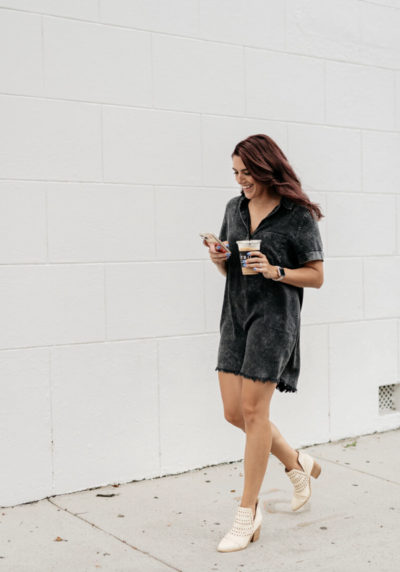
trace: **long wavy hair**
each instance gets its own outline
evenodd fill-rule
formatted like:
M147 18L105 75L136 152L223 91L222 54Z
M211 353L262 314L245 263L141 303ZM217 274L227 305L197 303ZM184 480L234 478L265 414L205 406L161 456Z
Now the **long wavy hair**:
M306 207L317 221L324 217L319 204L313 203L303 190L300 182L284 153L271 137L264 134L259 134L250 136L240 142L236 145L231 157L235 155L240 157L256 183L273 190L279 195L285 197L302 206ZM245 195L242 189L240 194Z

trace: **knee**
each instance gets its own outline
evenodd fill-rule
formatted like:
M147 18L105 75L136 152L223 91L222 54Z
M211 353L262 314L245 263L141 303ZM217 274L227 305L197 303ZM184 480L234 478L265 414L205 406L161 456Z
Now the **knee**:
M224 413L225 419L230 423L235 426L240 427L243 423L243 415L242 413L237 411L225 410Z
M252 404L243 404L243 416L246 424L248 425L257 422L261 420L265 421L265 419L269 419L269 411L265 411L264 409Z

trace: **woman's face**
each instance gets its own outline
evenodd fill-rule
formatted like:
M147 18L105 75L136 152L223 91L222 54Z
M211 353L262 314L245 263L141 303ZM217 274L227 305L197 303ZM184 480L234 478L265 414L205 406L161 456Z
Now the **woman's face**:
M263 190L254 180L245 166L242 160L238 155L234 155L232 160L233 164L233 169L237 183L240 185L244 192L246 198L251 199L262 194L263 194Z

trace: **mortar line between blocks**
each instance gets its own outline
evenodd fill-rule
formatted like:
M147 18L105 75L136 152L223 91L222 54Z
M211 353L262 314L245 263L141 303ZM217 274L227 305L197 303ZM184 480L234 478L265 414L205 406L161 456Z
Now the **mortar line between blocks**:
M10 11L28 14L34 14L49 18L66 20L75 22L120 29L135 31L139 33L156 33L164 36L168 36L190 40L196 40L204 42L210 42L230 46L241 47L245 44L240 44L232 42L215 39L211 39L200 37L194 35L186 36L171 32L159 31L152 29L130 27L125 25L99 21L91 19L76 18L69 16L65 16L25 10L9 7L4 7L0 6L0 10ZM291 52L284 49L278 49L270 47L263 47L251 45L244 45L250 49L286 55L296 56L300 58L304 58L320 60L325 60L329 62L334 62L345 65L360 66L368 68L373 68L386 71L399 71L397 68L385 67L352 60L350 61L332 58L325 56L324 57L300 52ZM400 8L392 6L388 8L399 11ZM382 6L380 3L374 5ZM369 4L373 3L366 0Z
M397 322L397 348L399 348L397 354L398 358L397 379L397 383L400 383L400 319L398 319Z
M364 132L362 128L360 131L360 141L361 145L360 145L361 165L360 173L361 185L361 192L365 193L364 186L364 167L363 156L364 136Z
M183 571L153 555L135 546L124 540L122 540L117 536L93 523L85 519L81 516L79 514L75 514L69 510L58 505L50 498L47 498L48 502L58 509L65 513L66 512L73 517L77 518L109 536L113 537L118 541L147 556L153 559L158 561L173 570L177 572L183 572Z
M42 58L42 86L43 96L45 93L45 65L44 44L44 33L43 14L41 17L41 38Z
M372 474L343 464L341 463L336 463L336 462L317 455L313 453L313 457L318 459L324 461L331 463L336 466L339 466L343 468L348 469L351 471L358 472L374 478L400 486L400 483L375 475Z
M153 56L154 52L153 45L153 34L154 33L150 32L150 76L151 80L150 84L151 98L151 104L150 109L154 109L154 88L153 61Z
M283 26L284 34L283 32L284 46L284 51L286 54L287 48L287 25L286 6L286 0L283 0Z
M122 260L118 261L112 260L86 261L68 261L36 262L26 262L0 263L0 268L15 267L50 266L54 267L69 266L99 266L105 264L112 266L114 265L127 266L151 264L152 265L156 263L160 265L167 264L200 264L208 259L199 258L197 259L158 259L136 260ZM399 258L399 254L374 254L367 256L360 254L358 255L346 255L326 256L325 261L330 260L356 260L372 258ZM388 318L392 316L385 316ZM332 323L337 323L336 321Z
M327 122L327 116L326 95L326 88L327 90L326 81L326 63L324 59L323 64L323 75L324 95L324 119L325 125Z
M398 116L397 101L397 82L396 71L394 71L394 113L395 125L395 129L397 129L398 122L399 124L400 122L400 117Z
M361 291L362 299L362 314L364 320L366 316L365 315L365 261L363 256L361 260L362 274L362 293Z
M396 80L396 72L397 71L393 70L393 87L394 107L393 109L394 113L394 128L396 131L397 127L397 99Z
M246 48L244 45L242 49L243 56L243 60L244 90L244 117L247 118L247 79L246 52Z
M155 261L159 262L158 261L158 236L157 231L158 233L157 218L157 190L156 186L152 186L153 194L153 207L154 229L154 234L155 240L154 253Z
M96 106L103 106L119 108L130 110L149 111L164 113L170 113L199 116L200 111L188 111L179 109L143 106L138 105L122 104L112 102L85 100L69 98L61 98L28 94L0 92L0 97L11 97L18 98L39 99L45 101ZM263 121L276 124L283 123L308 127L315 127L345 130L359 131L362 129L375 133L394 134L399 135L399 130L395 129L379 129L368 126L360 126L326 123L289 120L286 118L275 119L274 117L264 117L249 115L244 116L218 113L204 113L205 116L219 119L226 118L236 120L247 119L257 121ZM65 181L56 181L60 183ZM115 181L106 181L112 183ZM82 182L80 181L71 181L74 182Z
M395 234L396 246L395 250L396 254L400 254L399 245L399 236L398 219L400 215L400 201L398 197L399 196L395 196L395 207L396 211L395 222Z
M104 323L105 331L104 336L105 338L105 342L108 342L108 334L107 313L107 291L106 270L106 265L104 262L103 267L103 275L104 295Z
M194 189L198 190L207 189L211 189L217 192L222 191L230 191L239 193L241 189L230 186L190 184L156 183L148 183L124 182L112 180L107 180L103 181L99 180L81 180L34 178L0 177L0 182L27 183L47 183L51 184L56 183L62 185L76 185L85 184L83 185L115 186L155 188L171 188ZM333 189L307 188L303 187L306 192L341 194L351 194L367 196L396 196L400 197L400 194L392 191L366 192L353 189L343 190ZM288 127L290 123L283 121L282 126Z
M49 229L48 202L48 186L46 182L44 186L45 190L45 218L46 240L46 265L50 264L49 255Z
M162 455L161 446L161 424L160 419L161 421L160 411L161 407L160 392L160 380L159 345L159 341L157 338L156 343L156 349L157 371L157 389L158 411L158 446L159 452L158 450L159 466L159 476L161 476L161 470L162 464L161 459Z
M201 187L205 188L204 187L204 175L203 171L204 167L203 162L203 113L199 113L200 123L200 164L201 166L200 171L200 175Z
M198 31L200 38L202 35L201 18L201 9L200 4L201 0L197 0L197 8L198 26Z
M99 184L104 184L104 144L103 123L103 105L101 105L100 108L100 127L101 147L101 183Z
M328 336L328 414L329 420L328 424L329 436L331 439L331 421L332 417L331 410L331 378L330 374L331 366L331 357L330 336L330 325L329 323L327 328Z
M2 352L14 351L35 350L51 347L53 348L60 347L72 347L99 344L133 343L148 340L176 339L181 338L200 337L219 336L219 330L214 330L209 332L204 333L204 331L199 332L175 334L161 336L157 335L144 337L124 338L108 340L98 340L79 342L69 342L57 344L52 344L32 346L23 346L0 348L0 356ZM387 322L399 319L395 316L393 317L364 319L347 321L316 323L302 324L301 328L306 328L325 325L332 326L347 324L355 324L373 322Z
M49 375L50 397L50 426L51 446L50 451L51 449L51 461L52 481L51 485L52 493L54 493L55 487L55 483L54 460L54 446L53 423L53 396L52 385L53 381L52 372L52 349L53 348L49 347Z
M206 262L207 261L203 260L203 306L204 326L204 331L206 331L207 323L207 310L206 289Z

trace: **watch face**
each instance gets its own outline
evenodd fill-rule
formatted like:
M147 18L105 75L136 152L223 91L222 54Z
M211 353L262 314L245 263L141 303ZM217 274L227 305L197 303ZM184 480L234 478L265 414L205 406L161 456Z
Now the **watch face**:
M279 270L280 276L285 276L285 272L283 268L279 267Z

